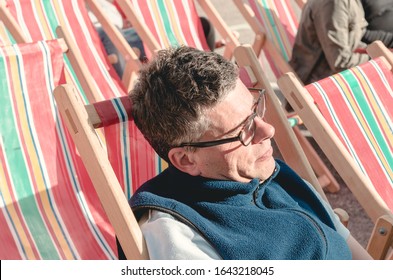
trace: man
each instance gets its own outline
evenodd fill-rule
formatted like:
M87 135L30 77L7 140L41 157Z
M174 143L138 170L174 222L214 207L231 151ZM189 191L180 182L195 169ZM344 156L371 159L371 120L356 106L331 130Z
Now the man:
M308 0L303 9L301 18L293 49L292 56L290 64L293 68L301 80L306 84L310 83L349 68L356 66L369 60L369 56L364 51L360 52L356 50L364 49L366 45L376 40L380 40L388 47L393 47L393 33L380 30L370 30L366 28L368 24L365 18L365 14L360 0Z
M347 230L335 218L330 207L325 205L312 188L283 163L274 160L271 139L275 132L274 128L263 120L266 108L263 90L250 92L239 79L236 66L216 53L200 51L189 47L163 50L141 71L139 80L130 94L133 105L132 111L136 124L157 153L170 164L169 168L139 188L130 201L131 206L138 217L151 259L333 259L370 258L364 249L352 238Z

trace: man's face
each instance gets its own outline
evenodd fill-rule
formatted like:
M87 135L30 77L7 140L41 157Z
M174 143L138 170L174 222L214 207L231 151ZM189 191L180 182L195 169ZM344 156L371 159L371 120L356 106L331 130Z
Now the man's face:
M193 156L200 172L200 176L216 179L233 180L243 182L247 182L254 178L266 179L273 173L275 166L275 162L272 156L273 150L272 151L271 140L275 131L273 127L257 116L254 120L256 129L254 138L248 146L245 146L239 141L224 144L206 148L199 148L195 151ZM208 132L203 135L198 141L210 141L237 136L241 130L244 122L254 111L256 100L257 102L258 92L251 94L241 81L238 79L236 87L233 91L229 92L225 98L211 110L207 112L207 117L211 120L212 125Z

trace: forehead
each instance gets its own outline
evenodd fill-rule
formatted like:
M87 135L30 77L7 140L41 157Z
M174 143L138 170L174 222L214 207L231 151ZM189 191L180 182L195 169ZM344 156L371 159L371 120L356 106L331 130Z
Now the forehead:
M210 131L216 136L227 133L242 124L247 117L252 113L252 108L255 101L255 96L253 96L238 78L235 89L231 91L213 108L207 114L211 122Z

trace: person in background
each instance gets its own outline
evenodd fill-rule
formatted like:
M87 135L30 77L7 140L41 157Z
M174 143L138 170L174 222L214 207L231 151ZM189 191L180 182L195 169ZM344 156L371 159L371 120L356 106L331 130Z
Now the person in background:
M393 32L393 0L361 0L365 14L365 18L368 23L368 30L381 30L389 32Z
M302 179L286 163L274 159L271 140L275 132L274 127L265 121L266 103L263 89L247 89L239 78L238 67L215 52L206 52L184 46L159 51L153 59L142 68L136 84L130 93L132 104L131 112L137 126L161 158L169 162L169 167L159 175L142 185L131 198L130 204L139 222L151 259L350 259L354 258L369 259L370 257L338 219L327 202L320 197L311 185ZM120 246L118 258L123 259L124 255Z
M359 0L308 0L306 4L303 8L298 30L293 48L292 56L289 63L295 71L300 79L306 84L326 77L341 71L358 65L369 60L369 56L363 51L357 51L363 49L370 43L376 40L381 40L387 47L393 47L393 33L380 30L371 30L367 29L368 24L366 20L362 4Z
M145 53L143 43L141 39L138 35L135 30L127 19L123 17L120 11L112 0L96 0L103 9L109 18L112 22L120 31L130 46L136 50L139 55L140 60L145 60ZM119 77L123 76L125 65L125 60L121 54L118 50L105 32L100 23L91 11L89 9L89 16L99 35L101 42L102 42L106 52L108 55L115 54L118 58L118 62L113 65Z
M113 23L120 31L130 46L139 53L139 58L142 62L146 60L146 56L143 43L141 39L138 35L135 30L118 5L115 0L96 0L106 13ZM103 29L100 23L91 11L89 11L89 16L96 29L103 44L106 52L108 55L113 54L117 55L119 61L113 66L120 77L122 77L125 65L125 61L122 55L117 49ZM224 43L221 41L215 41L215 31L210 21L206 18L201 16L200 18L206 40L209 47L212 52L216 47L221 47Z

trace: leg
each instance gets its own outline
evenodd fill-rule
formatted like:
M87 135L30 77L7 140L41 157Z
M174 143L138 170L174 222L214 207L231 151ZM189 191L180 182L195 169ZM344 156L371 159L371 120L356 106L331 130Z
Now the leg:
M212 52L215 48L215 33L214 29L211 24L209 20L204 17L200 17L201 22L203 27L205 37L208 45L211 51L212 49Z

